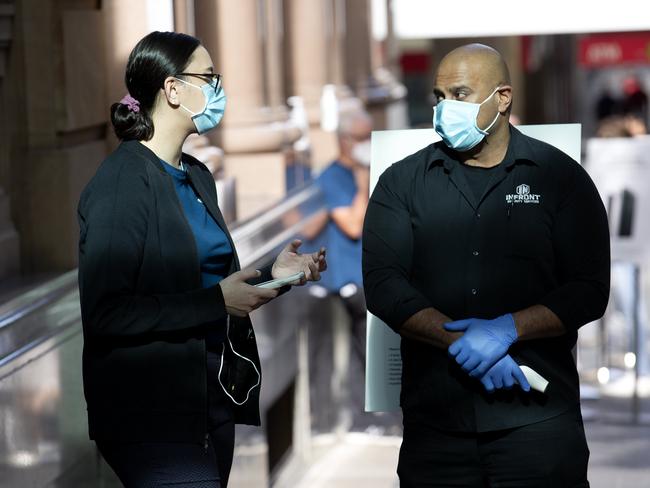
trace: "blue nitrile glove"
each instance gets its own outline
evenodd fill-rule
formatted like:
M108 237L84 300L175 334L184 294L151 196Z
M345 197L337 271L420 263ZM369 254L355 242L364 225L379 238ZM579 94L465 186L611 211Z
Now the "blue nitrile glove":
M505 356L509 348L517 339L518 335L515 327L514 318L510 313L491 320L478 319L474 318L456 321L444 324L444 328L449 331L464 332L463 336L452 344L448 350L460 366L473 377L481 377L500 359Z
M525 376L517 363L513 360L511 356L507 354L493 365L480 379L487 392L491 393L498 389L504 388L508 389L517 384L526 392L530 392L530 386Z

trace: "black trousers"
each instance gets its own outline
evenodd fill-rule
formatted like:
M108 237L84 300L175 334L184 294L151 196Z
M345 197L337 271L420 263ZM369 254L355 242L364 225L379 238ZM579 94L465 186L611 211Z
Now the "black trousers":
M364 411L365 379L366 308L363 290L359 287L353 295L344 297L332 292L325 296L307 296L310 306L305 307L305 316L301 319L310 324L309 331L309 357L310 399L312 418L312 428L319 432L329 432L337 423L338 408L343 407L352 412L353 429L362 430L368 422L367 415ZM344 398L333 399L332 376L334 365L334 318L332 314L334 302L340 302L345 310L350 328L349 372L342 385ZM313 316L313 310L319 310L318 316Z
M233 459L235 426L230 400L225 396L216 378L220 359L220 355L209 352L207 356L209 408L207 450L204 444L194 443L147 443L104 441L98 440L97 445L101 454L126 488L151 488L169 486L176 488L226 488Z
M465 434L442 432L425 425L404 423L403 442L399 454L398 472L401 488L459 487L468 488L588 488L587 469L589 454L580 411L576 410L544 421L513 429L479 434Z

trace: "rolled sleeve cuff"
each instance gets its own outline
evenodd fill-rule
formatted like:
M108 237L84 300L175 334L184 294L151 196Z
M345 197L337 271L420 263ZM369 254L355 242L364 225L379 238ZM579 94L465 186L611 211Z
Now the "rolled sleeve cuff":
M539 304L546 307L558 316L567 331L576 331L583 325L597 318L598 314L597 310L600 306L596 297L589 298L584 296L582 288L579 284L568 284L550 293L540 300Z
M384 306L380 307L376 315L386 323L390 328L399 333L404 323L409 319L420 311L431 307L430 301L418 294L414 294L413 296L401 298L399 302L394 305L391 310Z

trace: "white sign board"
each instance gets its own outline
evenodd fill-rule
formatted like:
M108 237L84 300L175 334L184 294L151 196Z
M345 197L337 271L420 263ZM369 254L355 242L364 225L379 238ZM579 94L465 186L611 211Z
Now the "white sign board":
M612 259L646 265L650 257L650 220L647 216L650 212L650 136L624 138L591 139L587 142L586 161L585 166L599 191L608 212L610 227Z
M400 336L392 331L386 324L368 312L367 325L366 380L366 394L365 407L366 411L391 411L399 408L399 396L401 385L401 371ZM373 131L372 143L370 187L371 193L381 174L392 164L439 140L438 134L432 129ZM539 125L519 126L518 129L525 134L553 145L561 150L578 162L581 163L581 124L557 124L555 125Z

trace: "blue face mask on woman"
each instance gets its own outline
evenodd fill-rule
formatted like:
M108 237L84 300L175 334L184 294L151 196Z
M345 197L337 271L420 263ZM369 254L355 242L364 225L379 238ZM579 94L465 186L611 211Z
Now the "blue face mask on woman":
M199 87L182 79L176 78L180 81L202 91L205 99L205 106L200 112L193 112L182 104L179 105L192 115L192 119L199 134L203 134L213 129L218 125L222 118L225 110L226 102L226 96L222 87L215 91L216 81L211 82Z
M482 103L474 103L455 100L441 100L434 108L434 116L433 121L435 130L441 137L447 146L455 150L462 152L470 150L482 141L489 133L488 131L494 126L500 114L498 112L490 125L485 129L478 128L477 123L477 116L481 106L491 98L501 87L497 87Z

